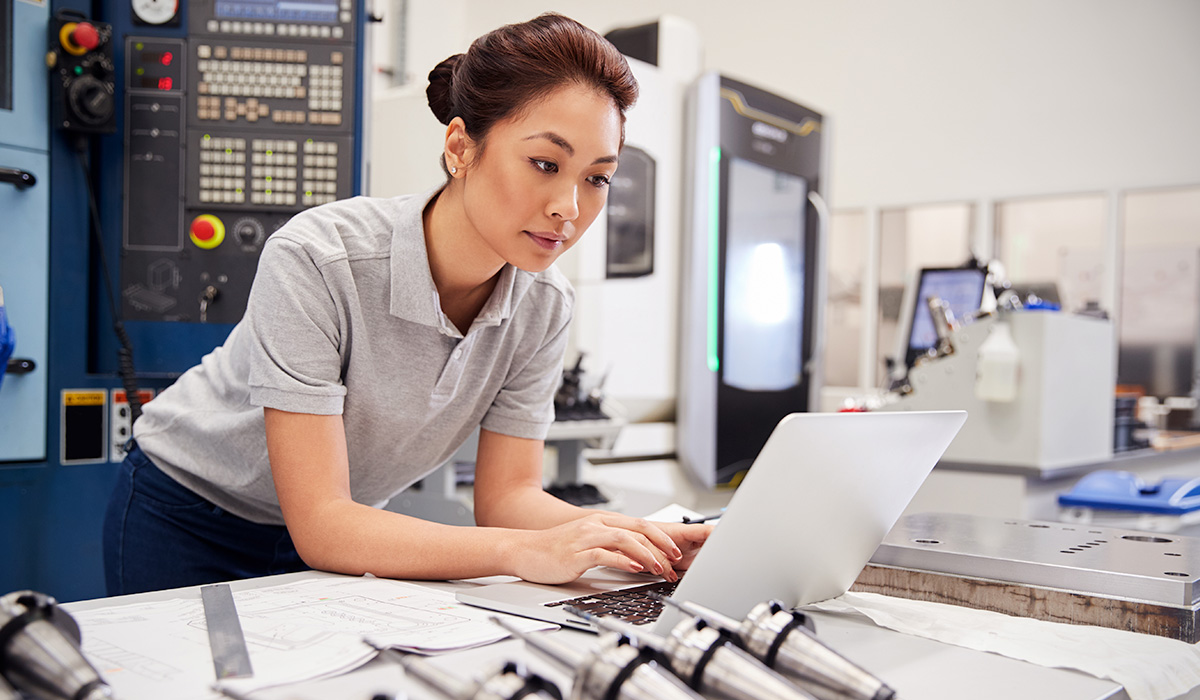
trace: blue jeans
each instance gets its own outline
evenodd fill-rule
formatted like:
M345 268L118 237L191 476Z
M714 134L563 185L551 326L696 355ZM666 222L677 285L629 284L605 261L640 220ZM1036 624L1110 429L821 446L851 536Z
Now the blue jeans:
M227 512L188 489L163 472L134 444L122 465L105 516L103 538L106 584L109 595L121 595L299 571L308 569L297 553L286 527L254 523Z

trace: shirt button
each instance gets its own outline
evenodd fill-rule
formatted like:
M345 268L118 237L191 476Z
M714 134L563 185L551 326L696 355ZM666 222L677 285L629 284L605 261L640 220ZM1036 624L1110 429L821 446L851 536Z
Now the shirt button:
M460 359L462 355L462 351L460 347L454 351L453 356L456 359Z

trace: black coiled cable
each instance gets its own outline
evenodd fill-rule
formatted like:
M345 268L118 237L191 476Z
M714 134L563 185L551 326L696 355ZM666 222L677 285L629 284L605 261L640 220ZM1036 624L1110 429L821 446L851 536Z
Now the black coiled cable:
M90 172L85 155L88 141L80 136L75 142L75 151L82 169L87 190L92 222L91 230L100 259L103 280L105 285L107 299L113 323L113 329L119 343L118 356L118 371L126 396L130 412L130 426L141 416L141 404L134 367L132 344L124 326L116 304L115 296L102 234L102 226Z

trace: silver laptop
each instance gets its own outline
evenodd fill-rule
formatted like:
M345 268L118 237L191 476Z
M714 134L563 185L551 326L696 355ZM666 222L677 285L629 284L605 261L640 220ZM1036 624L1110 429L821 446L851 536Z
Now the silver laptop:
M675 599L694 602L740 620L758 602L774 599L794 607L834 597L846 592L918 490L966 419L965 411L830 413L800 413L788 415L777 425L726 508L716 528L672 594ZM614 590L641 587L662 579L597 567L572 584L553 586L520 581L487 585L457 593L457 599L466 604L583 629L592 629L588 623L564 611L562 603ZM662 634L679 620L677 613L668 607L647 627Z

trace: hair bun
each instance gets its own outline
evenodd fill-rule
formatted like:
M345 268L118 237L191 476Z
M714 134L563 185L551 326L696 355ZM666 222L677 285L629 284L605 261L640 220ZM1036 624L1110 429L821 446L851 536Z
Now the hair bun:
M433 113L440 123L448 125L455 115L455 111L452 90L454 79L454 70L464 56L460 53L449 57L437 65L428 75L429 85L426 91L428 103Z

